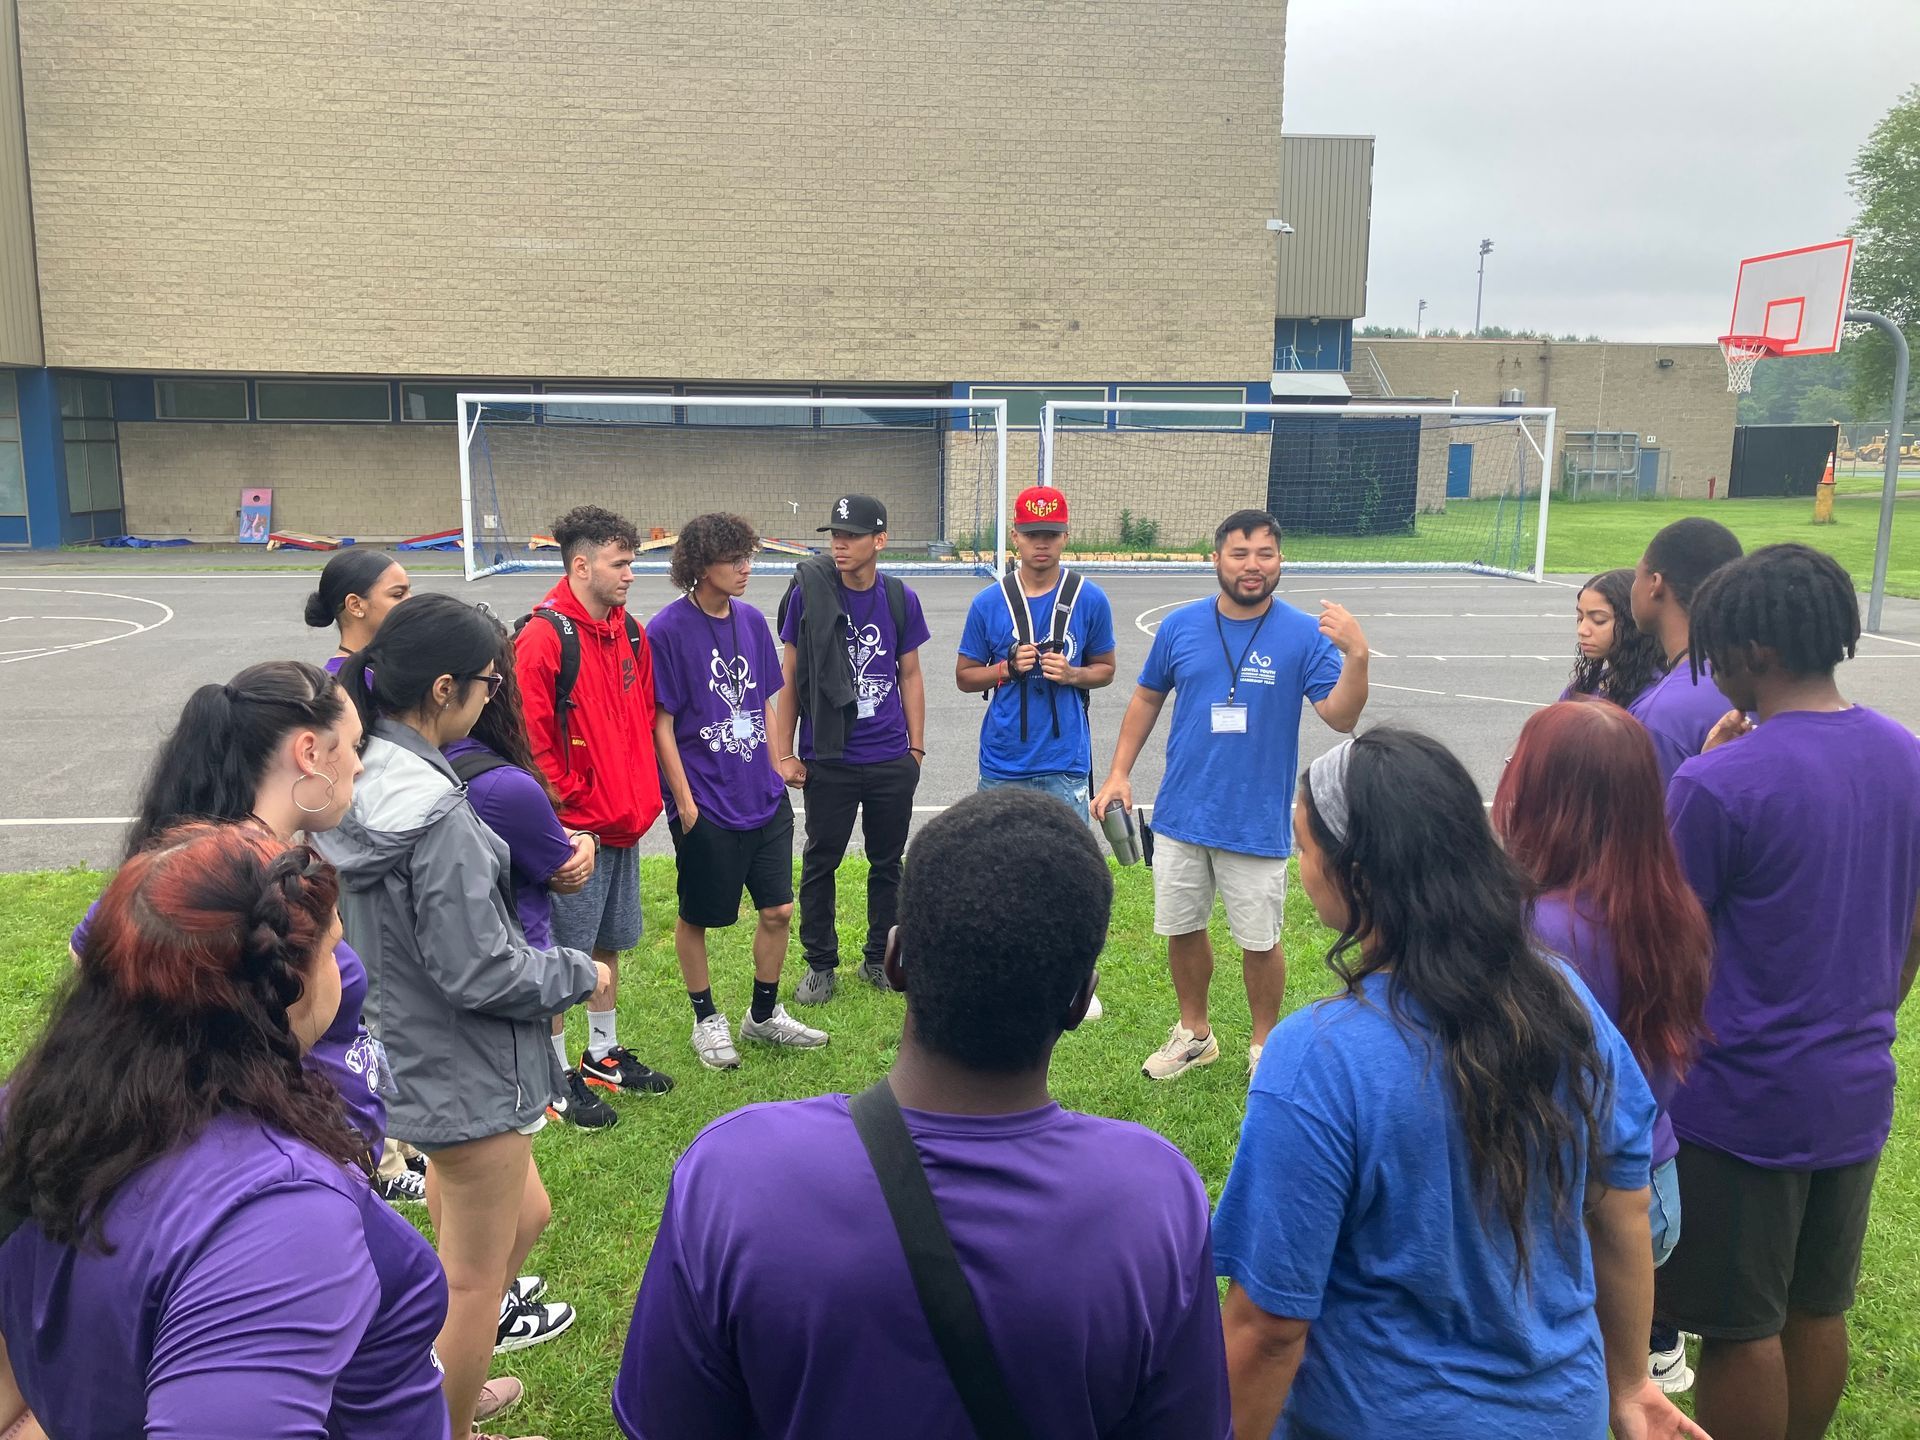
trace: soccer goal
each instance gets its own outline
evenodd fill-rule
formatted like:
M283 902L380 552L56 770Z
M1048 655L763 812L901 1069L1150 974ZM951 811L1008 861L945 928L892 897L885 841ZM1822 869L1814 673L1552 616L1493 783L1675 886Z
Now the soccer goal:
M562 568L550 531L557 517L578 504L597 503L632 519L642 538L636 569L664 572L678 527L696 514L723 509L747 516L765 540L764 568L780 570L825 544L817 531L839 494L872 493L888 507L890 528L884 566L909 573L995 573L1006 550L1006 401L997 399L592 393L460 393L457 400L462 532L466 578Z
M1358 405L1275 404L1255 405L1058 401L1042 407L1039 452L1040 478L1067 493L1074 518L1070 560L1077 566L1128 569L1206 568L1216 523L1238 508L1265 509L1281 520L1286 564L1291 571L1465 571L1538 580L1543 575L1555 417L1552 407L1471 407L1381 403Z

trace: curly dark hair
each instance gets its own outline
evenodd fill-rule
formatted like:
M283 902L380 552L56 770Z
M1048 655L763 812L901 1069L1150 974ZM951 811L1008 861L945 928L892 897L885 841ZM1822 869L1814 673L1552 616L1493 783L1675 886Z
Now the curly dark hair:
M1736 653L1758 647L1773 649L1782 668L1794 676L1830 675L1843 658L1853 658L1862 629L1857 596L1850 574L1831 557L1800 542L1768 545L1713 572L1695 595L1690 634L1690 663L1696 676L1709 663L1717 670Z
M1326 961L1354 997L1364 976L1384 974L1390 1012L1400 1028L1426 1039L1454 1104L1487 1229L1502 1221L1516 1249L1516 1286L1530 1276L1530 1208L1537 1187L1545 1187L1558 1227L1577 1225L1583 1198L1574 1185L1584 1158L1599 1153L1602 1117L1612 1112L1613 1095L1592 1018L1559 967L1537 951L1527 928L1529 881L1498 844L1474 782L1458 759L1435 739L1383 725L1355 738L1347 776L1348 830L1344 840L1333 837L1304 774L1297 795L1330 881L1345 900L1348 918Z
M120 1187L149 1163L189 1143L221 1114L247 1115L290 1136L343 1165L369 1174L366 1140L351 1128L337 1090L305 1068L287 1011L303 996L306 976L331 929L338 893L336 872L307 847L287 845L248 825L202 823L180 827L127 860L104 894L75 967L38 1041L10 1077L0 1153L0 1204L34 1221L49 1240L110 1252L103 1213ZM101 1079L99 1056L114 1056L112 1077Z
M975 1070L1005 1073L1028 1069L1044 1060L1106 940L1114 882L1084 820L1059 799L1032 791L997 789L968 796L928 822L910 846L899 906L901 952L908 977L906 1004L916 1037L925 1047ZM1046 883L1034 883L1035 856L1047 857Z
M563 565L569 565L575 555L590 547L617 544L629 550L637 550L640 541L637 529L631 521L600 506L582 505L569 510L555 521L552 534L561 551Z
M1614 644L1609 654L1600 658L1579 657L1573 669L1568 686L1573 693L1597 695L1625 708L1666 672L1665 657L1657 636L1640 630L1632 617L1631 588L1635 571L1624 567L1593 576L1581 590L1600 593L1613 614Z
M681 527L671 554L670 578L675 587L684 592L691 592L711 565L741 560L757 552L760 538L749 520L737 514L713 512L694 517Z

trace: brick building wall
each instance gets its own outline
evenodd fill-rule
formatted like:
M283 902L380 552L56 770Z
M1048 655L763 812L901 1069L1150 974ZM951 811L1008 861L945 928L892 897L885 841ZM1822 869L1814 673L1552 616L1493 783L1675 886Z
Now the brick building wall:
M1086 0L1070 8L1034 0L828 0L784 10L732 0L450 0L291 7L271 0L20 0L23 82L48 363L59 367L207 373L631 375L856 381L916 375L979 381L1084 379L1180 381L1267 373L1276 251L1263 222L1276 212L1285 7L1279 0ZM386 436L376 465L406 470L431 443ZM370 457L342 437L326 467L339 474ZM325 438L213 442L303 449Z
M1676 498L1705 498L1711 479L1724 494L1736 420L1737 398L1726 390L1725 365L1717 346L1586 342L1374 339L1356 339L1356 349L1372 348L1397 398L1449 401L1457 391L1459 405L1495 405L1509 388L1524 391L1526 404L1556 406L1557 447L1564 455L1566 435L1572 431L1629 431L1654 438L1653 447L1665 452L1666 493ZM1444 498L1444 468L1435 478L1422 461L1422 507L1435 491Z

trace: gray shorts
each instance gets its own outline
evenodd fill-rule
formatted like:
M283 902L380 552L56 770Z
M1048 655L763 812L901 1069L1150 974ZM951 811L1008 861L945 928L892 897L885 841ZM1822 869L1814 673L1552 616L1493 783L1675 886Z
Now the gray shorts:
M639 890L637 849L633 848L602 847L592 875L584 889L573 895L552 894L552 932L555 944L583 951L623 952L637 944L644 930Z

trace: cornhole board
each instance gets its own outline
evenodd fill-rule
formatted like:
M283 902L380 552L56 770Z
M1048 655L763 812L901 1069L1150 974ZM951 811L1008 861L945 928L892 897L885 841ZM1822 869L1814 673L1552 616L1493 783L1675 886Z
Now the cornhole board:
M240 492L238 542L242 544L268 545L271 530L272 488L246 488Z
M270 550L287 548L311 551L329 551L353 544L352 538L328 536L294 531L275 531L270 534L267 544Z

